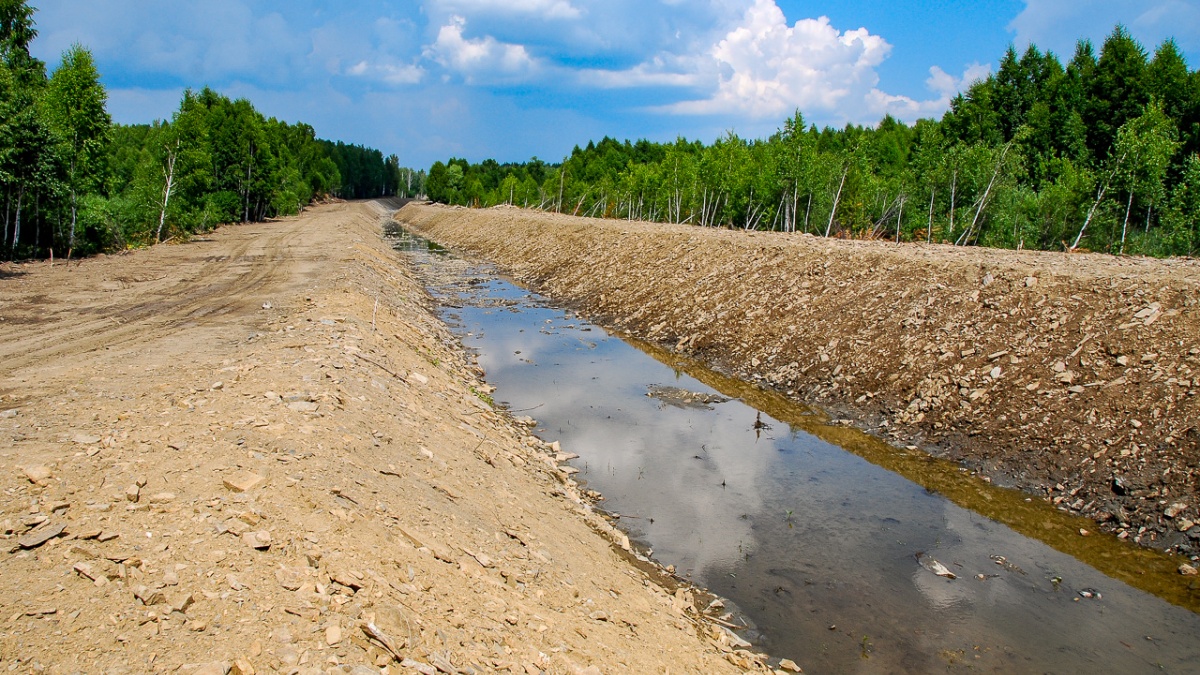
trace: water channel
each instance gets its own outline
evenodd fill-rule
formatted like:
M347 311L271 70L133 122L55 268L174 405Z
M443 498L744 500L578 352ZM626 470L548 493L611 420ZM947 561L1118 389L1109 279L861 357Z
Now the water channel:
M631 538L688 579L732 601L741 635L772 656L793 658L811 673L917 673L964 670L1012 673L1200 672L1200 616L1192 611L1198 594L1166 576L1172 562L1105 536L1082 538L1077 529L1089 526L1015 492L987 486L954 465L891 446L851 429L829 425L821 416L779 396L747 386L655 348L619 338L511 282L486 265L471 264L405 232L398 232L398 247L413 260L453 330L478 357L498 403L538 419L538 435L579 455L577 478L606 497L600 507L617 515ZM1172 603L1096 570L1098 566L1157 592ZM1146 570L1165 579L1159 584L1137 580Z

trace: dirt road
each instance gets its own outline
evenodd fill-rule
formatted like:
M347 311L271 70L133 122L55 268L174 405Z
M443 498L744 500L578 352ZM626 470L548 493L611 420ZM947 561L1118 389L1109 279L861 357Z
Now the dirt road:
M524 281L608 325L708 361L727 372L815 403L899 445L914 444L978 470L986 480L1027 490L1068 511L1093 517L1120 537L1194 556L1200 549L1200 361L1200 263L1193 260L1159 260L821 239L805 235L737 232L690 227L576 218L508 208L470 210L411 204L397 214L402 223L437 242L494 261Z
M587 505L549 447L491 408L473 367L430 310L428 297L380 235L387 210L376 204L333 204L285 221L228 227L193 241L72 264L0 266L0 667L17 672L352 673L381 672L739 672L735 664L761 669L727 632L697 615L688 589L670 593L628 562L618 544L628 543Z

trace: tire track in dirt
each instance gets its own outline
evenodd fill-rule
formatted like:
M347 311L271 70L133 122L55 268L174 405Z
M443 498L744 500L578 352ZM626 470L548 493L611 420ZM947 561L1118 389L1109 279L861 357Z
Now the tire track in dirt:
M280 222L262 238L263 231L252 227L245 230L227 230L218 235L234 239L236 247L228 254L212 260L202 256L204 249L200 244L183 244L171 248L166 261L153 260L154 270L197 267L185 283L152 289L130 288L114 291L114 302L96 310L95 318L81 322L68 310L54 304L47 308L55 316L35 322L36 330L30 330L30 323L0 322L0 362L8 373L49 360L69 359L76 355L106 348L124 347L163 338L180 326L194 321L207 320L257 306L252 298L275 293L280 282L288 277L296 255L294 248L304 232L304 219ZM143 261L122 256L105 262L123 268L130 263L144 268ZM26 312L36 311L36 307L25 307Z

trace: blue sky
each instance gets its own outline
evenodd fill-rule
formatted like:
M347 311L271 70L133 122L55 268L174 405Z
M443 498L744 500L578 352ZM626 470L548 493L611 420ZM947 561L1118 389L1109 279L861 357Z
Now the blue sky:
M146 122L172 114L184 88L210 86L232 97L248 97L264 115L311 123L322 137L368 145L400 156L402 164L423 169L439 158L558 161L576 145L604 137L670 141L678 136L710 142L730 129L745 137L766 137L796 108L817 125L874 124L887 112L907 121L941 115L954 93L991 70L1010 43L1021 49L1032 42L1069 60L1079 37L1099 44L1119 21L1151 52L1165 38L1175 37L1193 69L1200 65L1200 0L539 0L368 0L352 3L321 0L34 0L39 33L33 52L53 67L74 41L92 49L109 92L109 110L120 123Z

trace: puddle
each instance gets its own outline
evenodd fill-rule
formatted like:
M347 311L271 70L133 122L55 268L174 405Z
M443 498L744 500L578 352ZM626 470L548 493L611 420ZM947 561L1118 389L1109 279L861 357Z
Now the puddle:
M735 623L749 625L740 634L774 656L792 658L811 672L921 672L968 669L1001 672L1194 672L1200 660L1200 616L1186 609L1200 607L1200 592L1173 572L1179 561L1102 536L1082 537L1077 530L1095 525L964 474L956 465L898 449L850 428L831 426L820 416L777 395L725 377L652 346L623 340L507 281L490 268L466 263L419 239L401 233L399 247L412 257L464 345L477 353L498 403L539 420L539 436L579 455L577 478L607 497L601 507L620 516L620 525L658 560L736 604Z

